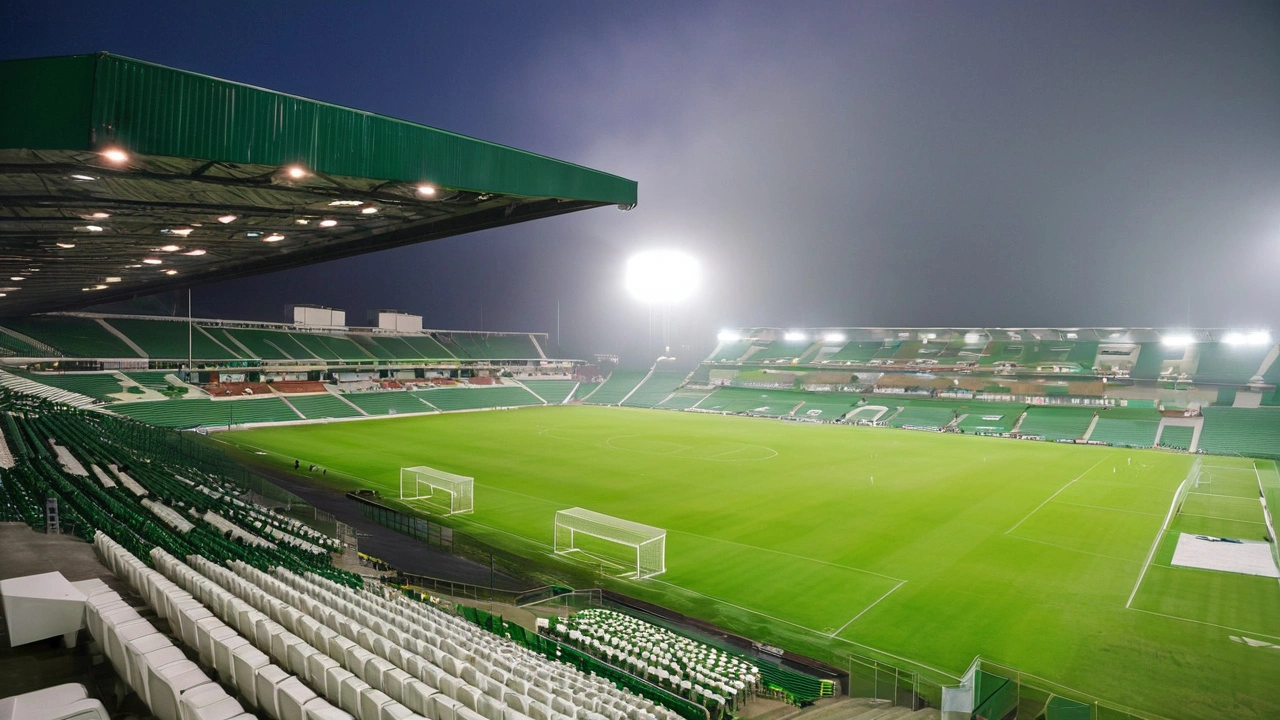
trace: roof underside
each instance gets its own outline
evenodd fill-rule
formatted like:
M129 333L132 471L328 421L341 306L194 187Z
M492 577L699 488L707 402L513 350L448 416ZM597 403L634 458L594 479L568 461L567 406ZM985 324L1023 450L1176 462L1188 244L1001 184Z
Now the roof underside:
M605 205L632 206L636 201L636 182L553 159L411 123L106 54L0 62L0 99L7 113L0 127L0 296L0 316L78 307L205 282L277 270ZM102 153L110 148L125 151L127 160L115 163ZM302 177L290 177L285 168L304 169ZM430 197L417 191L424 185L435 191Z

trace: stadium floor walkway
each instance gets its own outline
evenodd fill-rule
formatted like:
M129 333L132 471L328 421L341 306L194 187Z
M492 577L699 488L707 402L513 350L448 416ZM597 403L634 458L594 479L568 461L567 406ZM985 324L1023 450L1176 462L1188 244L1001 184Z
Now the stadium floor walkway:
M306 482L305 478L256 465L255 470L273 483L297 495L316 508L331 513L340 521L349 525L357 532L360 551L380 559L404 572L488 587L490 580L490 567L449 553L380 525L364 517L357 503L347 498L344 492L328 487L319 487ZM529 584L497 572L494 585L499 589L512 590L529 589Z

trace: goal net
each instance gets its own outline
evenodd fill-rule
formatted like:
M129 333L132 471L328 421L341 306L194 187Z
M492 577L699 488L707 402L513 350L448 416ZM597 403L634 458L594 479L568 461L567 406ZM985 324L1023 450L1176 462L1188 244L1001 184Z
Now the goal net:
M473 509L473 478L449 473L425 466L400 468L400 499L406 501L423 500L449 514L471 513Z
M665 571L665 544L666 530L575 507L567 510L557 511L555 516L554 549L559 555L585 551L578 544L581 536L603 540L621 547L633 547L635 554L634 573L628 568L627 575L641 579L655 576Z

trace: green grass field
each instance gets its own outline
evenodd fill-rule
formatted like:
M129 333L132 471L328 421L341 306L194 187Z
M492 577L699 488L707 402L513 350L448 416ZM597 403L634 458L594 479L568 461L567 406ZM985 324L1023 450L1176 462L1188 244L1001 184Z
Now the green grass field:
M869 428L817 425L657 411L586 407L547 408L249 430L220 436L247 448L264 450L280 465L318 463L395 497L399 467L424 464L475 477L475 513L453 521L463 529L530 553L550 552L554 511L575 505L667 529L666 574L647 581L618 581L625 592L695 614L746 635L834 661L843 651L913 662L935 674L959 675L976 655L1094 696L1168 718L1280 718L1280 586L1274 579L1169 566L1178 531L1262 538L1252 461L1208 456L1199 482L1165 536L1156 540L1177 488L1194 466L1190 455Z

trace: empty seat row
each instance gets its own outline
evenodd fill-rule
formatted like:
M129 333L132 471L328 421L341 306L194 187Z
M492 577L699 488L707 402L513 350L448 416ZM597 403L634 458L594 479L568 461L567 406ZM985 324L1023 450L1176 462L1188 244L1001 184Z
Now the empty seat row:
M109 715L100 701L88 697L88 692L84 686L76 683L69 683L0 699L0 720L109 720Z
M608 718L612 720L666 718L678 717L666 708L622 690L594 675L588 676L567 665L552 662L537 653L484 630L459 617L397 595L388 598L366 590L357 592L314 575L302 578L277 567L275 576L295 589L319 599L322 607L340 609L362 626L387 639L414 647L423 657L452 676L501 698L506 706L538 719L558 716ZM492 684L506 689L500 696L488 686Z
M198 654L200 665L192 662L149 623L151 633L133 623L112 632L105 627L127 617L117 596L100 610L88 612L91 633L98 623L107 639L103 646L119 672L146 700L158 720L238 720L252 718L217 684L211 682L200 666L214 669L221 680L238 691L247 702L273 720L350 720L352 716L337 709L301 684L210 611L201 600L150 568L100 531L95 536L95 543L105 562L117 576L129 583L161 618L167 619L175 635ZM89 605L94 607L96 595L90 595ZM120 653L121 645L134 648Z
M212 611L241 633L258 650L280 664L274 674L287 676L286 669L297 675L281 683L282 692L288 684L289 703L294 703L301 694L314 699L303 702L307 709L316 703L325 703L346 718L356 717L360 720L424 720L423 716L372 687L286 628L279 620L288 622L298 614L296 610L280 606L270 607L227 581L226 570L199 556L190 556L191 566L156 548L152 553L153 560L165 575L208 604ZM258 701L271 714L270 696L263 697L260 689ZM281 717L291 717L284 704L286 700L278 694ZM271 611L270 616L259 607Z

